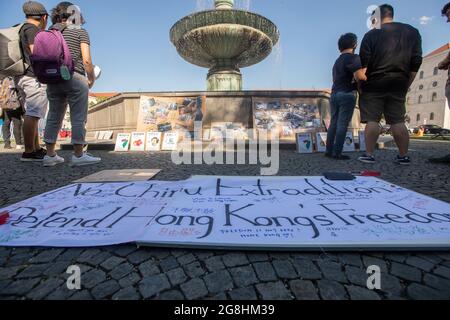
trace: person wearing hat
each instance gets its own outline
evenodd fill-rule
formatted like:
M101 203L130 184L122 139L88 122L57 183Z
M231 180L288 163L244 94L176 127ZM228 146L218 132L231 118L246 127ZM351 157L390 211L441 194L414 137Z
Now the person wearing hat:
M30 57L33 51L34 41L37 34L46 29L49 15L45 7L40 3L33 1L29 1L23 4L23 10L26 20L20 31L20 39L23 56L25 63L29 66L24 75L15 78L16 87L24 103L25 112L23 130L25 149L21 159L22 162L42 162L46 153L45 149L40 147L39 136L39 121L46 116L48 105L46 86L39 83L33 72Z

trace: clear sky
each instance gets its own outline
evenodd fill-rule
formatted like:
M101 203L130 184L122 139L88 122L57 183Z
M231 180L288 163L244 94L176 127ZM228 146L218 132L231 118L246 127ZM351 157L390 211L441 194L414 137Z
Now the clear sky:
M74 3L80 6L87 22L85 26L91 37L94 60L103 70L102 78L97 82L93 90L98 92L109 91L157 91L202 90L206 88L206 69L191 65L178 56L175 49L169 40L169 30L177 20L199 9L210 6L213 0L75 0ZM266 16L279 26L281 37L280 45L268 59L257 65L242 70L244 77L244 89L274 89L329 88L331 84L331 68L338 54L336 41L340 35L347 32L355 32L361 39L368 30L366 24L368 16L366 12L368 6L379 3L371 0L240 0L237 5L246 7L250 2L250 10ZM411 24L422 32L424 53L428 53L450 41L450 26L440 13L447 0L392 0L388 2L396 8L396 20ZM0 0L0 29L23 21L22 5L25 0ZM41 2L50 10L59 0L42 0Z

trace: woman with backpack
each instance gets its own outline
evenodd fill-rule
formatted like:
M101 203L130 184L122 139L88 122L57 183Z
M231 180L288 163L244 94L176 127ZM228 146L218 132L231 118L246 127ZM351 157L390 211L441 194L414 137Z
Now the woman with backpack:
M94 164L101 162L101 159L84 152L86 132L85 126L87 121L89 89L94 85L95 79L94 67L92 63L90 48L90 40L87 31L80 26L85 22L78 8L69 2L61 2L51 11L51 17L53 25L50 29L60 30L67 45L73 60L73 74L70 80L63 81L52 84L48 84L47 91L49 103L49 110L44 138L47 148L47 154L44 159L44 166L51 167L65 162L64 158L58 156L55 151L55 147L58 136L61 129L67 106L69 104L72 129L72 142L74 149L71 166L82 166Z

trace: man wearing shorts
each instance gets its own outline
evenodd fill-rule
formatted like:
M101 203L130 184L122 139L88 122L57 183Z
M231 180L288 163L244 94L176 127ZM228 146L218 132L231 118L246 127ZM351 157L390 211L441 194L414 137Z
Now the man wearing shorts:
M380 123L383 117L391 128L394 138L399 150L399 154L396 159L397 164L408 165L412 162L408 156L410 136L405 124L406 114L406 98L407 92L422 64L422 41L419 31L410 25L394 22L394 8L386 4L379 7L381 27L370 31L365 35L361 45L360 56L363 68L367 68L367 82L362 84L362 92L360 100L361 117L362 123L366 123L366 154L358 158L361 162L373 164L375 161L374 152L380 133Z

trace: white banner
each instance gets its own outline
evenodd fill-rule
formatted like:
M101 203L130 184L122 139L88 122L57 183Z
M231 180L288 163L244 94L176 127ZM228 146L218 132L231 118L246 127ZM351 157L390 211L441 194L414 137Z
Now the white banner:
M44 246L81 247L106 245L130 242L154 246L247 249L296 250L323 250L339 249L352 250L375 249L450 249L450 205L374 178L360 177L353 181L329 181L322 177L194 177L188 180L179 182L147 182L100 184L76 184L28 200L0 211L8 211L11 217L7 225L0 226L0 246Z

